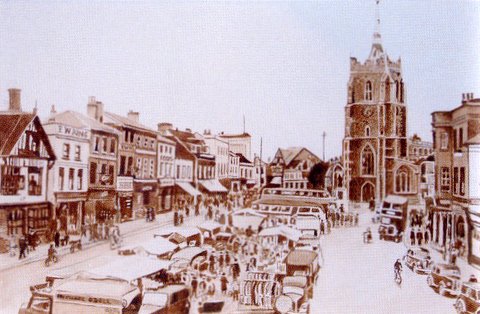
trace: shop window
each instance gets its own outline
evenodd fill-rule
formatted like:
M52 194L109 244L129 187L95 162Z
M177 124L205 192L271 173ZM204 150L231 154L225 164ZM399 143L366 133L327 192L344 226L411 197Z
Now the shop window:
M75 147L75 161L80 161L81 159L81 146L77 145Z
M116 140L115 139L111 139L110 146L110 152L111 154L115 154L116 149L115 148L116 144Z
M458 169L459 171L458 167L454 167L453 176L453 192L454 194L458 194L459 188L458 184L459 182Z
M20 175L20 167L8 166L3 165L1 169L2 169L1 185L1 195L17 195L19 190L23 190L25 187L25 177Z
M120 156L120 165L119 174L121 175L125 175L125 167L127 166L126 163L126 156Z
M103 153L107 153L108 151L108 140L107 138L103 138L102 144L103 143L102 147L102 151Z
M42 168L32 167L28 167L28 179L29 177L28 194L31 195L41 195L42 191Z
M132 176L133 174L133 157L128 157L127 173L125 173L129 176Z
M83 169L79 169L78 171L77 178L77 188L78 190L82 190L83 188Z
M109 166L109 171L108 173L109 177L108 184L113 185L114 181L114 166L112 165Z
M74 182L75 170L73 168L69 168L68 183L68 188L70 191L74 189Z
M450 189L450 172L448 167L442 167L440 176L441 176L440 180L441 186L441 191L444 192L448 192Z
M90 184L95 184L97 179L97 163L93 162L91 162L90 165L90 181L89 179Z
M100 140L100 139L97 135L94 140L94 152L99 152Z
M58 186L58 190L62 191L64 187L65 172L63 171L65 171L63 167L60 167L59 170L59 177Z
M62 158L68 160L70 155L70 144L64 143L63 145L63 149Z
M448 148L448 133L446 132L442 132L440 136L440 149L445 150L449 149Z

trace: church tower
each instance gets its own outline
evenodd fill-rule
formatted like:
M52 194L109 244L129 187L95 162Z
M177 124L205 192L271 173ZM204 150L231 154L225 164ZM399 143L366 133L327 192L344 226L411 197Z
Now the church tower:
M349 200L367 202L373 199L379 201L392 192L394 179L394 167L397 159L404 159L407 155L407 113L405 103L405 91L402 77L401 60L393 61L387 55L383 47L380 33L379 0L376 0L376 19L371 50L367 59L362 63L352 56L350 60L350 74L348 85L347 103L345 107L345 133L343 143L343 155L346 183L349 190Z

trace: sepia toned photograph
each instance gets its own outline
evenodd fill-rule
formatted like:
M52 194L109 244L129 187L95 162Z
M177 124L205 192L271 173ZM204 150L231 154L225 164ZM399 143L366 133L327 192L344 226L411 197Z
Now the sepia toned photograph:
M0 1L0 313L11 314L186 314L209 313L248 314L410 314L435 313L480 314L480 18L480 1L413 0L213 1L180 0L152 1Z

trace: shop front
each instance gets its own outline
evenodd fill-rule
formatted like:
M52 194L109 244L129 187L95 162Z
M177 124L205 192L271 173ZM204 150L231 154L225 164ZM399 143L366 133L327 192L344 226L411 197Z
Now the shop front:
M56 192L55 195L56 202L55 211L55 215L56 219L60 221L60 229L67 231L71 233L79 233L81 229L81 225L85 222L85 212L84 210L87 199L87 193L69 192Z
M170 211L172 208L173 202L174 184L174 180L172 179L163 178L158 180L158 211L161 212L166 211Z
M469 206L468 216L471 226L469 237L470 241L469 242L469 254L468 259L469 263L474 264L480 266L480 205L473 205L473 204Z
M122 221L129 220L133 218L133 195L134 197L133 190L134 192L133 185L133 177L127 176L117 176L117 184L116 188L117 196L116 203L117 201L116 208L120 210L120 216Z
M134 200L133 205L134 211L140 211L146 208L152 208L157 209L157 180L154 179L150 180L134 180Z
M45 232L52 217L52 205L48 202L40 202L42 203L24 204L0 205L0 235L5 236L26 234L30 228L34 230L34 231Z
M85 204L85 223L88 224L97 223L101 223L106 221L111 220L115 217L116 212L115 203L115 190L90 190L87 194L87 200Z

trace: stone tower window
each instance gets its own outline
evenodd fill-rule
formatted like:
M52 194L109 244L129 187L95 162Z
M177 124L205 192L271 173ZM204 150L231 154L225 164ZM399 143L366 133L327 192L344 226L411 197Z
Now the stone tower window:
M371 146L368 145L364 147L364 148L361 155L361 174L364 175L374 175L374 153L371 147Z
M396 172L395 191L399 193L405 193L412 192L413 190L413 183L412 185L413 176L412 172L409 168L405 166L401 166Z
M371 127L367 126L365 128L365 136L369 137L370 135L370 128Z
M372 85L371 81L367 81L366 83L365 90L365 98L367 101L371 101L373 97L372 96Z

